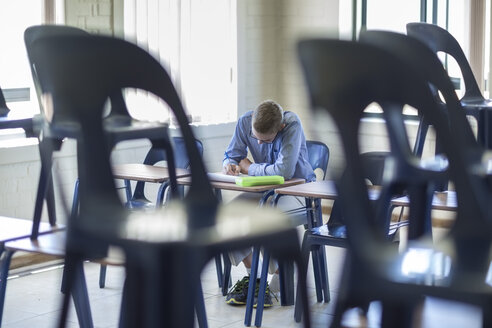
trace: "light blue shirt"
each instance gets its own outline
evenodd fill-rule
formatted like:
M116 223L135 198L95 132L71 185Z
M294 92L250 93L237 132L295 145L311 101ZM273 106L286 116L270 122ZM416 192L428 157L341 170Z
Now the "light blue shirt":
M285 126L277 135L272 144L263 143L259 145L257 140L251 136L252 120L252 115L253 111L249 111L239 118L234 134L224 156L223 165L229 164L238 164L240 160L247 157L249 150L253 158L254 163L249 166L248 174L252 176L281 175L286 179L296 178L300 178L304 179L308 182L315 181L316 177L309 162L305 137L300 119L294 112L284 111L284 118L283 123Z

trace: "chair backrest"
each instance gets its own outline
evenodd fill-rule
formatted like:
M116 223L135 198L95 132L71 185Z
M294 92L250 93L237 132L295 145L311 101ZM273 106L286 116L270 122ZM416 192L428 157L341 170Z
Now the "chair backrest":
M394 187L405 186L410 198L410 226L423 224L417 220L428 212L432 196L432 182L443 178L441 171L420 166L418 158L406 150L409 146L406 131L401 129L403 122L401 111L403 105L408 104L426 116L442 140L443 150L449 161L448 173L455 185L458 201L457 223L450 235L459 249L456 264L461 265L472 264L481 268L487 267L492 232L489 222L486 199L491 192L485 187L483 177L475 172L480 161L469 138L462 138L458 133L469 128L458 101L447 106L452 125L437 104L421 72L387 51L372 45L336 40L317 39L300 41L298 49L312 109L327 111L332 117L339 130L344 150L347 173L338 178L338 190L348 230L349 243L356 257L367 264L388 260L384 255L395 254L386 244L384 235L380 234L372 223L385 214ZM392 152L384 171L382 193L376 206L371 205L365 184L360 156L359 137L360 119L365 108L372 102L380 103L388 118L386 123L392 146ZM472 240L486 248L475 257L472 245L465 245ZM404 151L393 151L400 148Z
M8 114L10 111L10 110L7 105L4 97L2 89L0 87L0 116L4 116Z
M449 103L451 107L458 102L452 83L437 56L432 50L419 40L403 34L386 31L364 31L360 33L359 41L377 46L390 52L399 58L403 60L421 74L429 82L430 88L436 102L448 119L450 115L459 115L453 121L462 121L465 116L464 111L453 110L449 112L446 104ZM414 153L420 157L422 154L429 124L424 116L421 118L419 128L417 132L414 148ZM462 126L461 136L468 139L467 142L471 145L475 145L475 139L471 127L467 126ZM440 154L440 140L436 138L435 154ZM438 189L443 190L447 189L447 183L443 183ZM445 101L444 104L440 98L439 91Z
M454 130L459 133L466 143L474 147L479 147L474 136L470 126L461 124L466 118L464 111L461 108L452 83L437 56L423 43L419 40L402 34L386 31L365 31L360 34L360 42L371 44L377 46L390 52L402 60L422 75L425 80L429 83L431 91L440 109L447 118L450 126L452 122L457 122L455 127L461 130ZM445 103L441 103L438 92L443 96Z
M31 48L33 43L38 39L43 38L57 36L86 36L91 35L86 31L76 27L65 25L35 25L27 28L24 33L24 39L34 84L38 98L38 101L42 111L44 113L43 102L41 99L41 93L35 65L31 58ZM109 115L111 116L118 115L129 116L129 113L121 91L109 96L111 105L111 110ZM56 124L57 115L54 115L53 119Z
M446 30L434 24L422 23L408 23L406 27L408 35L419 40L425 44L436 54L442 52L449 55L455 59L460 68L464 80L465 88L464 98L471 99L484 99L469 63L461 47L456 39Z
M190 160L187 154L185 145L183 137L173 137L173 145L175 165L176 168L189 168L190 164ZM154 165L159 162L167 160L166 152L162 149L151 147L146 156L144 160L143 164L150 165ZM145 186L145 181L138 181L136 184L132 199L146 199L144 192ZM203 155L203 145L201 141L197 139L196 142L196 146L200 154Z
M327 145L319 141L307 140L306 143L309 161L314 172L317 169L321 169L323 173L323 180L325 179L329 160L329 149Z
M101 205L112 209L116 205L121 205L115 190L109 160L108 146L102 141L105 137L102 120L105 101L109 95L119 92L125 88L135 88L151 92L168 104L174 115L184 141L191 165L190 169L193 182L184 200L187 207L190 228L197 228L214 224L217 201L206 174L206 170L182 104L170 78L165 69L152 56L136 45L120 39L102 36L72 36L42 37L31 44L30 57L35 66L42 93L51 97L53 110L62 112L65 118L80 126L81 130L81 137L78 141L78 167L80 182L80 216L85 218L92 216L101 218ZM89 160L95 157L99 160Z

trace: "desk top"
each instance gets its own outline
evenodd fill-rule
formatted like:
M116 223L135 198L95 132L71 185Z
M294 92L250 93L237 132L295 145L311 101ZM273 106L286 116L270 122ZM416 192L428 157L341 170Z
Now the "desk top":
M262 192L274 189L277 190L277 188L282 188L295 185L304 184L306 180L298 178L294 178L289 180L285 180L284 184L265 185L259 186L245 187L236 185L235 183L227 182L210 181L213 188L217 189L238 191L257 192ZM187 185L191 185L191 177L185 177L183 178L178 178L177 180L178 184Z
M322 180L289 187L274 190L278 194L298 196L315 198L328 199L337 199L337 192L334 181L330 180Z
M335 182L331 180L322 180L299 185L278 189L274 190L278 194L290 195L297 196L313 198L328 199L334 200L339 196L336 189ZM377 199L379 196L380 186L368 186L369 194L370 199Z
M112 166L113 174L114 178L121 179L159 183L166 182L169 178L169 171L167 167L156 166L141 164L119 164ZM191 174L190 170L177 168L176 170L176 174L178 178L187 176Z
M435 192L432 203L432 209L438 210L453 211L457 210L457 206L456 191L447 191L445 192ZM392 200L392 204L398 206L409 206L410 201L407 195L402 197L396 198Z

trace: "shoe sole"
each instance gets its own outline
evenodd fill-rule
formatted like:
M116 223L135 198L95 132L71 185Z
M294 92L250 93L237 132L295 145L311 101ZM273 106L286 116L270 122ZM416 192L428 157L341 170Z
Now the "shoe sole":
M264 308L269 308L273 306L273 304L264 304ZM257 308L257 304L254 304L253 307L256 308Z
M246 302L238 301L236 299L232 298L228 300L226 300L226 302L227 304L232 305L246 305Z

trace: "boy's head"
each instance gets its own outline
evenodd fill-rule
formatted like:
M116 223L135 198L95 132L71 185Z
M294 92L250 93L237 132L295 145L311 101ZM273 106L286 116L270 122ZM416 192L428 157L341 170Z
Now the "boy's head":
M283 120L283 110L281 106L275 102L271 100L266 100L259 104L257 108L254 111L252 117L252 131L253 137L257 139L259 143L271 143L276 136L279 131L284 127Z

